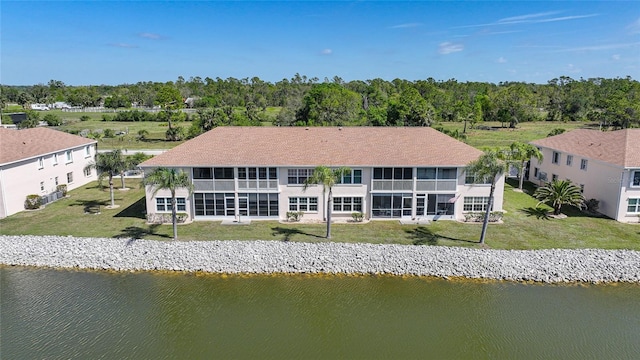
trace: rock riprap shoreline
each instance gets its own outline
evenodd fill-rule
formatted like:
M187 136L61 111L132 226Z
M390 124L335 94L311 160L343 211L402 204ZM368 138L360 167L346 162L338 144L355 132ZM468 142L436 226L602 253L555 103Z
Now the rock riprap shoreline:
M268 241L163 241L51 236L0 236L0 264L46 267L128 271L145 271L154 270L243 274L299 273L354 274L382 274L487 279L552 283L575 282L640 282L640 251L591 249L507 250L472 249L458 247L332 243L303 243Z

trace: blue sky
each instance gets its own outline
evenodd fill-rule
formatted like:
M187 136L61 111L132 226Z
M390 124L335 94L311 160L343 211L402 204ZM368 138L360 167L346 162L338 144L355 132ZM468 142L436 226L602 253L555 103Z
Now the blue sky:
M55 79L70 85L107 84L112 85L145 81L174 81L179 77L243 78L255 76L274 83L298 73L321 80L338 76L346 81L378 78L416 80L425 79L492 82L515 81L543 83L560 76L569 76L575 79L595 77L627 77L640 80L640 3L636 1L372 1L301 2L139 1L2 1L0 5L0 84L31 85Z

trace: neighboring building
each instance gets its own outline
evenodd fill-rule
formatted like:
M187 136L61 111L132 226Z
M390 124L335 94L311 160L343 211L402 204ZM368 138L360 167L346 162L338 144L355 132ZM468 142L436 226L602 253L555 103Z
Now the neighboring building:
M39 104L35 103L37 104L30 104L31 111L32 110L37 110L46 111L50 110L49 106L46 104Z
M557 179L568 179L582 188L585 199L595 199L599 201L599 212L621 222L637 222L640 214L640 129L628 129L608 132L581 129L530 142L540 149L544 156L542 163L532 158L529 180L539 185Z
M96 153L96 141L78 136L46 128L40 127L20 130L0 128L0 219L24 210L24 205L27 195L35 194L43 196L56 192L57 185L66 184L69 191L97 179L95 170L85 172L84 168L93 160Z
M326 200L322 186L312 186L303 192L303 184L317 166L348 167L354 170L333 188L333 218L337 220L349 220L354 212L362 212L367 219L464 219L464 211L483 211L491 186L487 184L468 184L474 179L465 175L464 166L481 156L482 152L431 128L359 127L218 127L147 161L139 165L147 172L157 167L180 168L191 177L195 190L190 197L185 189L178 192L177 211L188 213L191 220L246 219L286 219L289 211L304 212L303 220L323 220L326 213ZM146 189L147 214L171 212L169 191L160 190L153 198L151 187ZM501 178L496 188L494 210L502 211L504 178Z

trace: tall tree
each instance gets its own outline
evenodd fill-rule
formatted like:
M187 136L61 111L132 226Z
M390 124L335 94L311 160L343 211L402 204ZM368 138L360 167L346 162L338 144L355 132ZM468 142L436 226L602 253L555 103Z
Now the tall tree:
M189 191L189 196L193 191L193 185L187 174L181 170L177 170L174 168L163 168L161 167L154 170L144 178L143 183L144 185L153 187L152 197L156 195L159 190L169 190L171 194L172 222L173 228L173 241L177 240L177 207L176 192L178 189L185 188Z
M533 158L535 158L539 161L543 161L543 154L537 147L527 143L517 142L513 142L510 146L507 157L518 170L519 182L519 189L521 192L523 188L524 176L524 171L526 167L527 162Z
M559 215L561 212L561 207L564 205L571 205L580 208L584 205L585 199L580 188L569 180L556 180L539 187L533 194L534 198L538 199L539 203L545 203L552 207L554 215Z
M466 168L466 172L469 174L473 174L476 180L483 182L484 179L489 179L491 183L489 196L485 212L480 241L481 244L484 244L489 219L494 200L494 195L496 184L500 175L504 173L507 166L506 162L501 159L500 151L496 149L489 149L476 160L469 163Z
M85 170L95 169L98 173L98 178L100 185L106 176L109 182L111 208L115 208L113 177L121 173L125 167L125 161L122 154L122 150L118 149L109 152L96 154L95 160L88 164L85 168Z
M327 215L327 229L326 238L331 239L331 225L332 203L332 187L342 179L342 177L351 173L351 169L346 167L341 167L336 169L332 169L322 165L315 168L312 176L306 180L303 187L303 191L306 191L309 186L316 184L323 185L323 196L328 191L326 211Z
M167 83L160 88L156 94L155 103L163 108L168 124L168 129L166 133L167 139L171 141L178 141L183 135L183 131L178 129L179 128L173 129L172 120L174 117L173 111L182 108L184 104L183 103L182 96L179 90L171 84Z

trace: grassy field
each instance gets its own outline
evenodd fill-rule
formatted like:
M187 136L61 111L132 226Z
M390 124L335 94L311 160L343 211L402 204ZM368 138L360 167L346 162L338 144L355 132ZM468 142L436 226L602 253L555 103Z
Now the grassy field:
M0 220L0 234L69 235L87 237L143 238L147 239L170 240L172 231L171 225L146 225L145 216L144 190L139 186L139 180L128 180L127 184L131 189L126 191L116 190L115 194L117 209L105 209L109 202L109 191L93 183L70 192L68 197L37 211L26 211ZM569 207L563 211L569 216L565 219L551 219L534 210L537 202L528 193L533 189L528 187L524 194L513 191L514 182L509 181L505 187L505 215L503 224L491 224L488 229L486 246L495 249L593 248L640 250L640 224L622 224L606 218L589 216ZM398 244L424 244L471 247L478 247L481 225L444 221L439 221L426 225L402 225L397 221L374 221L364 224L335 224L332 228L332 241ZM326 224L282 223L274 221L254 221L249 225L236 226L223 225L219 222L202 221L179 226L178 231L180 240L259 240L318 242L324 242Z
M467 128L467 136L466 143L477 148L481 149L485 147L507 147L512 143L516 141L527 142L537 139L545 138L553 129L560 128L564 129L568 131L580 128L598 129L599 123L575 122L555 122L539 121L537 122L525 122L518 124L516 129L503 128L499 122L485 122L477 124L476 128L472 129ZM460 122L443 122L433 125L441 128L452 131L458 130L462 134L464 127L464 123Z

